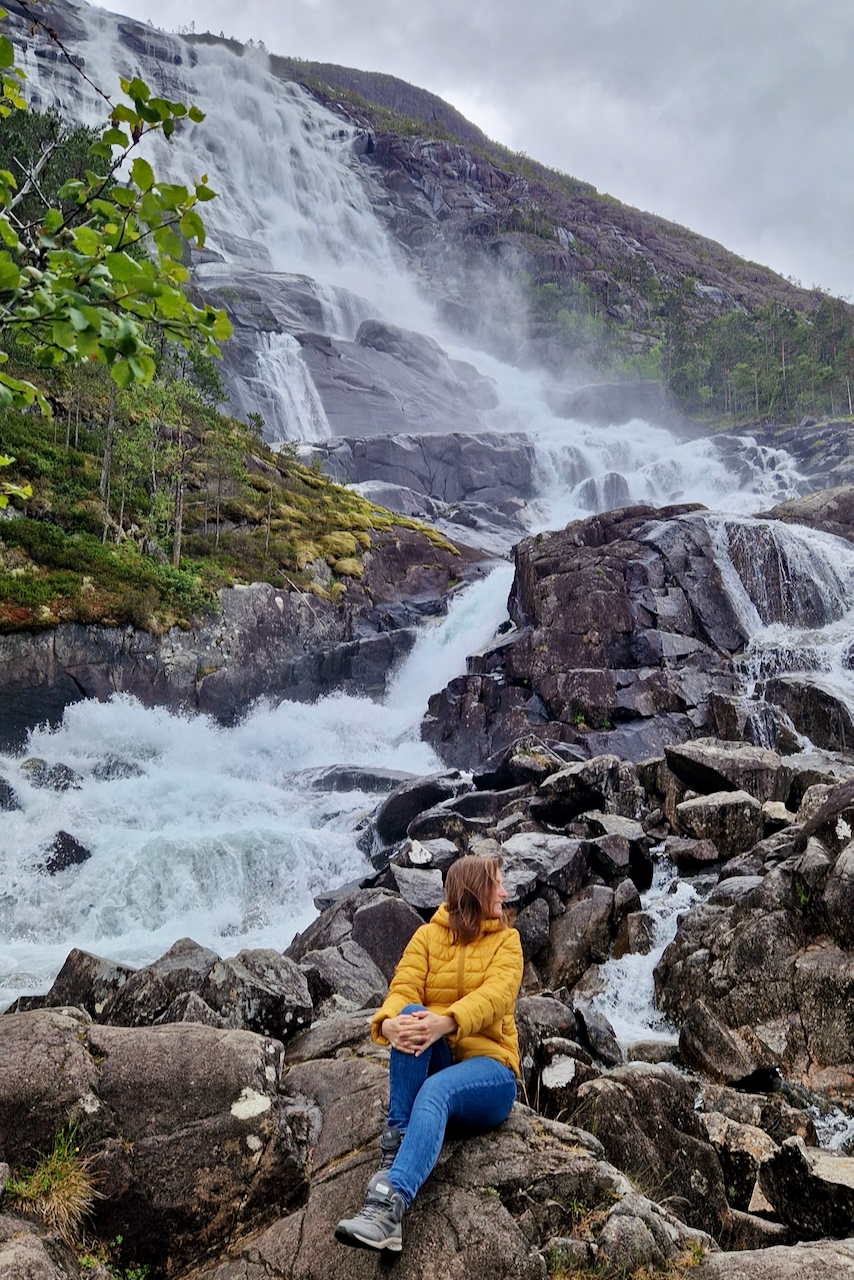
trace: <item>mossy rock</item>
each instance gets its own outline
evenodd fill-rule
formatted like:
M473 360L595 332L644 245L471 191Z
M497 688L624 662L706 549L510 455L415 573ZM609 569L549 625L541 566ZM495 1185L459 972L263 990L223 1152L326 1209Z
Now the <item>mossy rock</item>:
M313 541L298 541L295 546L295 560L300 570L303 570L309 563L320 558L324 558L324 553L318 545Z
M327 557L331 556L339 558L354 556L357 550L358 544L352 533L341 531L335 531L324 536L322 540L323 550Z
M363 574L363 566L361 562L354 557L346 557L334 561L331 566L335 574L339 576L347 576L357 578L361 578Z

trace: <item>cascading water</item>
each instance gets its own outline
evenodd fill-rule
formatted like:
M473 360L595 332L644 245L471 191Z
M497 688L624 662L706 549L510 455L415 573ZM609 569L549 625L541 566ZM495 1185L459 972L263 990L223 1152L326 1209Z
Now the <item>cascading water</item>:
M757 523L707 516L705 520L710 530L724 586L750 639L742 664L744 694L750 697L763 682L773 676L807 674L812 682L843 702L854 715L854 546L830 534L777 522Z
M275 708L259 705L235 728L223 729L204 717L183 718L118 695L105 705L89 701L68 708L60 729L33 732L25 756L67 765L81 776L81 786L61 794L35 787L20 757L0 756L0 773L13 785L23 809L0 815L0 1006L26 990L45 989L73 945L137 964L150 961L186 934L226 955L246 946L282 947L314 916L313 895L365 872L365 858L356 845L355 823L377 800L358 792L330 794L311 790L311 770L338 763L394 768L421 774L441 768L441 763L418 736L427 694L464 670L467 652L490 638L506 614L505 604L512 578L511 566L502 566L457 598L442 623L423 632L380 705L358 697L332 696L312 706L287 702ZM59 827L72 830L93 856L71 872L49 877L44 871L45 852Z

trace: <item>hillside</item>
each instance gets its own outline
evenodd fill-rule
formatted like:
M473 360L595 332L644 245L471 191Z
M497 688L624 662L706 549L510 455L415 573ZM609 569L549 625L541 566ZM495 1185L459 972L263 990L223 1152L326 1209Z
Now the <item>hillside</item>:
M492 345L502 357L587 377L655 377L669 385L685 412L695 416L766 416L795 421L805 412L850 410L854 311L845 301L802 287L765 266L744 260L713 240L656 215L633 208L579 180L493 142L451 106L430 93L388 75L270 55L270 68L277 76L299 82L318 99L368 132L365 169L379 189L378 212L385 204L389 228L426 282L434 282L447 318L465 334ZM484 326L483 291L490 292L491 327ZM196 42L217 42L214 36L195 36Z

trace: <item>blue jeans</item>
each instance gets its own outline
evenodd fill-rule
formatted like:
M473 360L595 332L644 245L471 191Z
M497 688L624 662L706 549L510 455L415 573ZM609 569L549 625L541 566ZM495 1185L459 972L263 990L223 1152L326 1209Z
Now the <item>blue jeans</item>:
M443 1038L418 1056L391 1049L388 1123L403 1132L404 1137L388 1175L388 1181L409 1205L435 1165L441 1150L446 1128L449 1121L471 1133L489 1129L506 1119L516 1098L516 1079L511 1069L495 1059L477 1056L452 1065L450 1051ZM423 1005L409 1004L401 1012L407 1014L423 1009Z

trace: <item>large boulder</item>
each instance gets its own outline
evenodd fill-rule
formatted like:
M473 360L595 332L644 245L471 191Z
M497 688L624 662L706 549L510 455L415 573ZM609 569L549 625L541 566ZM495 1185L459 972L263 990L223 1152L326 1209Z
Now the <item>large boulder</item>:
M101 1020L112 1025L129 1026L151 1025L172 1003L182 993L201 990L211 970L219 961L219 956L211 950L203 947L187 937L177 941L162 957L130 976L107 1000L100 1015Z
M47 1010L11 1015L0 1022L0 1152L14 1166L31 1163L37 1151L50 1151L55 1134L74 1120L80 1149L97 1158L99 1197L93 1211L93 1228L105 1240L122 1235L129 1257L172 1271L222 1249L235 1232L248 1231L303 1195L313 1118L310 1106L279 1096L282 1046L271 1039L243 1031L223 1031L191 1024L138 1028L100 1026L77 1011Z
M212 965L200 993L204 999L221 1017L227 1026L247 1029L285 1041L311 1022L313 1004L305 976L292 960L270 949L250 949Z
M758 1176L762 1191L773 1206L779 1218L793 1228L800 1239L818 1239L822 1237L844 1237L850 1232L854 1205L854 1160L832 1152L807 1148L801 1138L793 1137L785 1140L779 1150L761 1163Z
M675 807L680 833L698 840L711 840L725 859L748 850L758 841L762 833L762 805L744 790L718 792L683 801Z
M596 1133L612 1163L627 1171L643 1172L644 1183L655 1199L675 1194L687 1200L689 1224L708 1232L724 1245L728 1239L732 1225L722 1170L716 1154L702 1133L694 1107L694 1092L688 1081L669 1065L633 1063L580 1086L575 1120Z
M548 986L554 989L564 986L572 989L592 963L600 963L607 959L610 946L614 896L613 891L597 884L569 904L565 913L552 921L548 948L542 967L543 976Z
M776 1246L729 1254L717 1254L704 1258L694 1273L696 1280L854 1280L854 1239L826 1241L789 1247Z
M768 801L785 801L788 797L793 773L777 753L766 748L745 744L705 739L664 747L668 766L678 779L689 789L703 793L717 792L725 790L746 791L761 803Z

